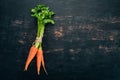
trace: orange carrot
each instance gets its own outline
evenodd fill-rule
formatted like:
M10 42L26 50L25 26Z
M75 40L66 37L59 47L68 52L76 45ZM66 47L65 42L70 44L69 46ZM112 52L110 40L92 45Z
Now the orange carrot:
M26 71L30 63L35 56L38 49L34 46L33 45L30 49L28 57L26 61L25 68L24 70Z
M42 63L43 68L46 74L48 74L45 68L44 57L43 58L43 53L42 49L39 49L37 53L37 57L36 55L37 59L37 71L39 76L40 72L41 64Z
M37 70L38 76L40 73L41 61L42 60L41 55L42 57L42 50L38 50L36 55L37 59Z
M43 56L43 51L41 56L42 58L42 65L44 70L47 75L48 75L47 71L45 67L44 57Z

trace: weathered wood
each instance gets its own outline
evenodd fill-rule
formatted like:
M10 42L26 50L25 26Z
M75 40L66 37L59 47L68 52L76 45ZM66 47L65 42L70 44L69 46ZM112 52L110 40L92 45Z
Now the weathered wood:
M119 80L120 78L119 73L120 75L120 18L120 0L71 0L67 1L63 0L44 0L38 1L34 0L18 0L20 1L14 0L10 1L4 0L0 0L0 29L0 46L1 50L0 57L0 80L35 80L39 79L50 80ZM48 77L42 70L41 76L37 76L35 64L34 60L31 65L28 72L23 72L24 64L30 47L32 42L34 41L37 27L36 20L30 16L30 9L40 3L44 3L51 7L56 14L54 17L55 25L47 25L45 30L45 34L43 40L43 46L46 66L48 71Z

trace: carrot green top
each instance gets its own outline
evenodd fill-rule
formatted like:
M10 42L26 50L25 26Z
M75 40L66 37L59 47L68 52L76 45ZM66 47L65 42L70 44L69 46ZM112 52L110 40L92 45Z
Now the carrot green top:
M54 24L54 20L52 18L54 14L54 12L49 9L49 7L43 4L40 4L35 7L36 8L31 9L31 16L35 17L36 19L37 17L38 26L37 35L36 39L34 43L35 47L37 47L41 48L42 38L44 33L45 25L49 23Z
M31 9L31 15L37 18L38 22L39 22L44 25L48 23L50 23L54 24L54 20L52 20L52 16L54 15L54 12L49 9L50 8L42 4L40 4L35 7L36 8Z

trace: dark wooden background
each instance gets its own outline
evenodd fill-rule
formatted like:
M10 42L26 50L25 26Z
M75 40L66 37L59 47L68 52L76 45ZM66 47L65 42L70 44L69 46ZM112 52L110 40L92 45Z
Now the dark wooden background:
M120 0L0 0L0 80L120 80ZM33 60L27 72L23 72L25 61L27 56L32 42L34 41L37 27L36 20L30 16L30 9L41 3L48 5L56 14L54 17L55 25L47 25L45 31L43 42L43 47L46 66L49 76L45 75L43 69L40 76L37 75L36 69L36 65L35 60Z

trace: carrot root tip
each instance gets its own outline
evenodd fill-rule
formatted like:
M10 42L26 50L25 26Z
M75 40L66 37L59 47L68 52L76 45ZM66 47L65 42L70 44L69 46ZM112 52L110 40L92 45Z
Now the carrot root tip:
M24 71L27 71L26 67L25 69L24 67Z
M38 75L40 75L40 73L41 72L37 71Z

